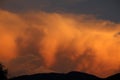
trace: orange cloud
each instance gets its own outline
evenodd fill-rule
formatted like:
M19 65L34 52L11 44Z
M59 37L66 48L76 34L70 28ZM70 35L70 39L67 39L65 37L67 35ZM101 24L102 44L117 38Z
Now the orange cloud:
M55 13L37 12L19 13L13 13L1 10L0 13L0 39L1 37L0 44L1 47L0 52L0 60L3 61L10 70L10 76L13 75L11 76L19 75L27 73L37 72L39 72L35 70L38 70L42 72L46 72L46 70L50 71L61 72L66 72L74 70L90 73L99 76L103 77L116 73L119 71L120 61L119 56L120 58L120 41L119 36L120 24L117 24L109 21L101 20L97 20L94 16L84 15L65 14ZM13 66L18 68L15 69L11 69L14 67ZM26 66L31 66L29 67L26 70Z

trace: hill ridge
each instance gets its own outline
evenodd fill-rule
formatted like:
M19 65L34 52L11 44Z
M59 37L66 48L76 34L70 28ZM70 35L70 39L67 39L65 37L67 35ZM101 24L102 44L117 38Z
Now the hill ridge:
M104 78L100 78L91 74L81 72L73 71L72 72L66 73L53 73L55 72L47 73L39 73L30 75L26 75L15 77L8 80L120 80L120 73L113 75L109 77L102 79Z

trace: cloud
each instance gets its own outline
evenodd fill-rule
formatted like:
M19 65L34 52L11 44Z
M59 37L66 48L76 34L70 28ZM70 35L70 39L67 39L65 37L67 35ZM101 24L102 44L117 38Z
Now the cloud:
M0 9L1 7L1 6L8 0L0 0Z
M115 34L119 32L120 28L120 24L117 24L113 22L97 19L92 15L80 15L60 13L35 12L18 13L14 13L6 11L1 10L0 13L0 46L2 47L0 50L0 60L8 67L9 71L9 76L15 76L24 74L28 74L42 72L51 72L49 71L58 72L68 72L74 70L85 72L97 75L98 76L104 77L118 72L119 71L120 61L120 46L120 42L118 38L114 37Z
M120 22L119 17L120 19L119 14L120 14L119 7L119 0L56 0L58 1L54 0L50 0L52 1L46 0L33 0L35 1L31 0L9 0L5 1L4 5L1 6L2 9L7 10L14 12L21 13L21 12L23 13L29 11L38 11L38 12L42 10L42 11L51 12L69 13L80 14L92 14L97 16L97 18L108 20L110 20L116 22Z

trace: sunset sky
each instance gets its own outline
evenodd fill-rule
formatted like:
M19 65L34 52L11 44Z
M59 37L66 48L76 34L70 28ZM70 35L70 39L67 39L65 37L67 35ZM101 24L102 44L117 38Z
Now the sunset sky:
M64 73L72 71L77 71L84 72L95 75L101 77L106 77L120 72L120 11L119 7L120 1L118 0L0 0L0 62L4 64L8 69L9 73L9 77L11 77L28 74L43 73L55 72L60 73Z

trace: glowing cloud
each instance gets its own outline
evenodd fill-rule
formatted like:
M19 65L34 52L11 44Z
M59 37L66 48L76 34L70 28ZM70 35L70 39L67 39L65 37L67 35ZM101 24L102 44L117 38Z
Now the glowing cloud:
M52 71L59 72L67 72L75 70L89 73L94 74L98 76L104 77L115 73L119 72L120 66L120 41L119 36L120 24L118 24L108 21L101 20L97 20L94 16L85 15L63 14L57 13L35 12L17 14L1 10L0 13L0 60L6 64L10 70L10 76L20 75L23 74L27 74L39 72L48 72ZM16 67L16 69L12 68Z

